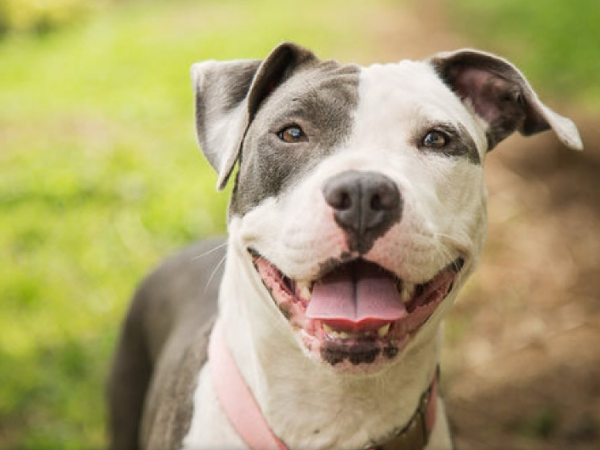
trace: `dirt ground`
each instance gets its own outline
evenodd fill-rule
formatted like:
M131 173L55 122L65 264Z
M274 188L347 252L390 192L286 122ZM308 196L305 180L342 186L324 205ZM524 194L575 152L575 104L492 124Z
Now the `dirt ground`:
M600 449L600 238L600 118L578 112L575 105L551 105L563 114L572 117L579 126L586 148L583 153L565 149L550 131L532 138L510 137L488 156L485 169L489 196L489 218L488 237L479 269L463 291L446 324L446 340L442 366L442 386L458 449ZM405 8L373 13L371 20L382 43L379 53L370 56L374 61L426 56L439 50L478 45L453 31L443 20L439 8L429 8L426 0L409 11Z

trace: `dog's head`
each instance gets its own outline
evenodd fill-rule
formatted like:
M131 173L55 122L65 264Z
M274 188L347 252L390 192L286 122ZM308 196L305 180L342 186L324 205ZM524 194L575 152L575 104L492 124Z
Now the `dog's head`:
M486 213L482 166L487 152L515 130L527 136L551 128L568 147L581 148L581 141L573 123L542 104L521 73L506 60L470 49L438 54L427 60L363 67L318 60L310 51L286 42L274 49L265 60L209 61L193 65L192 74L196 97L196 121L198 138L205 155L218 174L218 188L224 187L235 165L239 164L229 208L229 226L234 244L243 250L253 277L264 284L262 297L278 307L307 353L339 369L358 368L364 371L396 359L405 347L432 338L441 317L478 259L485 233Z

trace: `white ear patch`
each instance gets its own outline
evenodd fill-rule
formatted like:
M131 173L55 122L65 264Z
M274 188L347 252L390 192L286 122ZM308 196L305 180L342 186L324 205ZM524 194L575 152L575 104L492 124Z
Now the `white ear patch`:
M246 103L241 103L230 111L224 116L214 122L207 134L207 145L211 148L221 148L222 153L219 164L217 168L218 177L217 184L217 189L222 190L225 185L238 157L246 127L247 121Z
M578 130L573 121L565 117L558 114L541 102L539 102L539 107L550 126L554 131L561 142L566 146L574 150L583 150L583 143Z

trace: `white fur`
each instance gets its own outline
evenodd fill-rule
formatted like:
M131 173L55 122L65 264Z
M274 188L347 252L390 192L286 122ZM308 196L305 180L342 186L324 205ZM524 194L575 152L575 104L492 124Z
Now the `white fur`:
M321 189L328 177L349 169L370 170L382 173L396 182L404 200L403 219L376 242L366 257L410 281L425 282L460 255L468 256L467 265L454 285L460 286L477 261L485 231L485 196L481 166L460 158L443 157L420 151L410 141L413 132L422 124L437 120L462 124L477 144L482 161L485 153L485 131L482 125L437 77L428 64L416 62L402 62L397 64L365 68L361 73L354 131L343 145L284 195L267 200L243 217L233 217L229 224L229 250L219 301L227 342L240 369L273 431L292 449L329 450L354 450L364 447L369 441L381 439L408 421L416 409L420 397L432 379L438 360L440 343L439 322L456 295L455 289L393 363L374 374L343 374L309 356L283 315L279 312L248 257L247 247L252 246L294 280L312 280L319 270L319 264L348 250L342 232L334 222L331 210L324 201ZM221 412L206 366L199 375L197 389L194 395L194 415L183 449L245 448ZM448 449L451 445L442 403L439 399L437 419L428 449Z

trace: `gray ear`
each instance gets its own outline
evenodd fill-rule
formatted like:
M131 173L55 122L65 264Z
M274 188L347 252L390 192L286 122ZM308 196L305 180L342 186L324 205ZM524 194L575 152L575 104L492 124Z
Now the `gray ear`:
M192 81L195 94L195 117L198 142L207 159L218 174L217 189L221 189L225 186L239 156L246 131L262 101L297 70L302 66L316 58L311 52L291 43L281 43L263 60L207 61L193 64L191 68Z
M472 107L477 114L488 123L487 137L489 150L516 130L527 136L549 129L553 129L558 138L569 148L580 150L584 147L577 129L572 121L554 112L540 101L526 79L516 67L506 60L491 54L469 49L463 49L458 51L438 53L429 60L445 83L449 85L460 98Z

